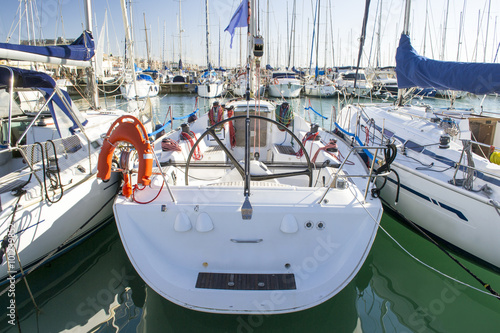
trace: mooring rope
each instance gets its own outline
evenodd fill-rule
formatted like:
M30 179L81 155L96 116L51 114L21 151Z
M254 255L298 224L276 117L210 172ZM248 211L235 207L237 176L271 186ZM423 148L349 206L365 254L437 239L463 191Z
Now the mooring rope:
M447 278L457 283L486 295L494 297L500 301L500 295L496 291L492 289L490 285L484 282L479 278L475 275L455 258L444 249L431 238L428 238L442 250L451 258L479 282L482 286L488 290L488 292L475 287L450 276L442 272L428 264L424 262L412 254L404 247L387 231L382 226L373 216L364 205L362 205L365 210L382 231L393 241L406 253L413 259L426 267Z

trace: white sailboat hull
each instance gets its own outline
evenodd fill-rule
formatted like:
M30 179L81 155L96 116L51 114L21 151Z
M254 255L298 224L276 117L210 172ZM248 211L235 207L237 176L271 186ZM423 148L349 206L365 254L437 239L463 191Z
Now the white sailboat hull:
M338 92L336 88L332 85L328 86L324 85L314 85L306 84L304 87L305 95L309 96L320 97L332 97L336 96Z
M276 83L270 84L269 83L268 92L271 97L298 98L302 89L302 84L298 83L286 82L282 82L284 83Z
M366 166L357 154L350 153L351 147L341 140L336 141L338 151L329 153L325 144L337 138L334 134L319 129L320 140L308 141L305 148L318 167L310 166L310 177L302 172L306 158L289 145L279 145L294 132L302 137L312 126L296 114L293 125L288 124L290 133L281 131L274 122L275 106L269 102L251 100L250 110L263 115L251 120L251 135L259 136L254 153L260 152L260 159L250 161L249 199L252 209L251 217L244 219L242 205L245 199L243 178L231 164L242 159L245 152L244 126L247 101L241 100L226 104L226 108L234 107L234 132L227 121L219 127L216 134L222 145L217 144L212 136L205 136L210 113L203 115L188 126L200 141L198 150L194 150L196 161L191 160L189 170L185 166L192 144L190 140L179 140L177 150L163 149L162 140L167 138L177 141L181 130L172 131L156 142L154 150L167 178L168 191L158 168L154 168L150 185L134 192L133 200L117 195L113 209L123 245L134 267L148 285L164 298L184 307L205 312L243 314L274 314L300 311L324 302L342 290L354 277L361 267L369 252L375 238L382 213L381 201L364 193L371 188ZM339 170L340 155L349 157L348 171ZM348 174L354 176L347 181L334 180L336 174L343 178ZM223 145L235 155L230 157ZM230 133L235 133L234 141Z
M221 96L225 91L225 84L222 82L215 82L217 83L200 84L197 86L198 96L205 98L212 98Z
M139 98L140 99L150 97L154 97L158 95L160 89L158 84L154 83L144 80L137 80L135 87L133 82L129 82L124 84L120 87L120 91L123 97L128 100ZM135 88L137 86L137 94Z
M500 229L498 213L494 207L485 196L476 194L424 175L395 162L392 167L399 175L402 182L399 195L399 202L395 204L396 192L396 180L392 176L381 191L381 196L392 209L418 225L459 248L495 266L500 268L500 245L497 237L500 233Z
M60 201L56 204L60 209L51 209L53 205L37 198L30 200L21 200L22 209L18 209L12 228L14 239L13 243L16 247L24 271L28 271L34 264L52 254L48 259L53 259L53 255L66 249L84 237L89 235L112 216L112 200L116 193L119 183L118 177L114 177L109 184L98 181L95 175L65 193ZM21 271L18 259L11 256L9 262L15 266L9 268L5 256L0 269L0 280L6 283L6 278L10 275L14 276ZM0 220L10 222L8 217L12 213L12 209L5 209L0 216ZM10 255L15 255L15 251L11 251ZM3 227L10 225L3 223Z
M378 224L366 215L366 208L348 196L341 200L319 208L315 203L323 192L314 190L296 191L291 198L286 188L279 190L255 187L252 191L252 203L254 214L251 221L242 220L240 209L242 202L242 189L238 187L232 188L214 187L211 194L200 192L197 186L190 188L175 188L174 193L178 204L171 203L165 190L161 193L155 204L148 205L147 213L137 205L118 197L115 203L114 210L119 230L125 249L135 268L148 285L165 298L179 305L204 312L228 313L284 313L307 309L325 301L344 288L361 267L375 238ZM291 216L298 221L299 230L292 234L283 232L280 227L285 216ZM176 231L174 224L185 213L193 227L188 231ZM368 210L376 217L380 218L382 211L380 206L368 204ZM203 281L203 273L206 279L225 278L229 279L225 284L215 285L209 281ZM237 279L250 279L257 274L261 275L254 284L245 285ZM210 219L213 223L213 231L202 230L204 219ZM272 281L271 275L277 276L273 283L280 284L282 289L266 285ZM217 201L203 201L204 195L216 197ZM311 230L304 227L308 221L314 222ZM327 226L320 231L317 225L323 221ZM294 289L281 279L287 279L294 284ZM278 294L281 302L272 302ZM162 208L162 203L167 203L166 208ZM236 277L231 281L231 275Z
M468 165L466 154L462 158L463 146L461 140L467 133L470 139L469 121L466 117L474 116L456 111L461 114L456 120L460 128L461 137L457 137L449 143L449 148L439 148L441 136L446 134L442 127L452 122L454 118L448 118L440 125L436 119L447 118L444 114L430 112L423 108L411 107L397 108L390 106L367 105L362 107L362 121L369 119L371 128L368 135L360 134L361 139L368 137L373 141L373 126L384 126L385 133L396 139L399 146L396 158L391 167L399 177L399 197L397 197L398 189L398 182L395 174L391 174L381 190L380 196L389 207L404 217L451 244L496 267L500 267L500 244L497 239L500 233L499 212L495 207L500 201L500 166L476 154L471 154L475 167L475 173L472 190L468 190L460 184L468 178L464 169L456 171L457 163L461 160L460 165ZM358 133L356 127L347 127L349 122L355 121L358 108L351 106L343 109L337 121L351 133ZM453 185L449 182L455 178L459 185ZM400 142L406 142L405 150Z

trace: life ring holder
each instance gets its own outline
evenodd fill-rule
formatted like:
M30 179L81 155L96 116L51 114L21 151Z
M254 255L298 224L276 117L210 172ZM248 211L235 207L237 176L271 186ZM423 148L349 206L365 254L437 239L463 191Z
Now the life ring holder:
M104 181L109 180L111 175L111 167L115 148L117 143L121 141L129 143L136 149L139 162L137 181L144 186L150 185L150 178L152 174L153 158L153 152L149 142L147 132L143 124L135 117L131 115L124 115L114 121L106 134L98 159L98 170L97 177ZM128 198L133 193L128 174L124 173L124 180L125 183L122 190L123 195Z

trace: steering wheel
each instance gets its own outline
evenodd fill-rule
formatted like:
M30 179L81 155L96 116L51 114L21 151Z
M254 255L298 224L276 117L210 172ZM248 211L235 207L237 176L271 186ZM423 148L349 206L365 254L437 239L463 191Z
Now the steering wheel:
M313 166L309 156L304 146L297 136L293 132L283 125L276 121L265 117L260 116L250 115L249 118L253 119L257 119L269 122L283 128L297 142L304 153L305 159L306 157L307 168L300 171L281 173L266 175L250 175L250 179L258 181L265 180L303 175L307 175L309 178L309 187L312 187L312 180ZM220 148L226 153L232 163L241 175L244 180L245 178L245 173L244 169L225 145L217 136L213 130L218 127L229 121L232 121L238 119L244 119L247 117L243 115L241 116L236 116L225 119L208 128L198 139L192 147L189 153L185 169L185 185L188 185L189 175L189 168L192 156L195 151L195 149L204 138L206 136L210 134L215 140Z

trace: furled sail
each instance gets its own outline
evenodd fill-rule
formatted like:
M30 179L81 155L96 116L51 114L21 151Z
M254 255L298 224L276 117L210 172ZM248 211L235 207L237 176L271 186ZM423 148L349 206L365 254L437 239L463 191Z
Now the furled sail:
M419 55L411 44L409 36L402 34L396 56L396 68L398 87L399 89L415 87L465 91L480 95L492 93L500 93L500 64L494 63L474 63L443 61L434 60Z
M5 43L0 43L0 59L37 62L83 67L89 67L91 58L94 56L94 41L91 32L87 31L84 31L81 36L70 45L56 46L40 46L24 45Z

